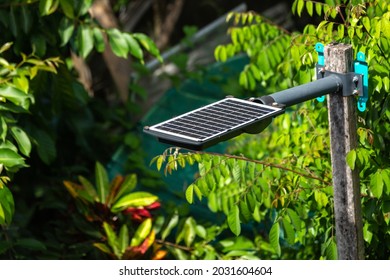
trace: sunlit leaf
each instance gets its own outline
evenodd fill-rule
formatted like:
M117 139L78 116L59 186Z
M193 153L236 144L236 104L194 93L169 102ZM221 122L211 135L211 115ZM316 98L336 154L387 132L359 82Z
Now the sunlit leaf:
M94 46L94 41L93 32L89 26L84 25L80 25L79 28L78 35L79 49L79 53L82 58L86 58L89 55L92 50Z
M127 42L129 51L131 54L132 55L138 59L143 63L143 52L140 45L139 44L135 38L130 34L127 34L127 33L123 35L125 38Z
M306 3L306 7L307 11L310 16L313 16L313 2L311 1L307 1Z
M106 201L109 189L109 182L108 175L106 170L102 164L98 162L96 162L95 167L95 177L98 197L100 202L104 204Z
M200 237L204 239L206 239L207 235L207 232L204 226L200 225L196 225L195 230L197 235Z
M355 169L356 158L357 158L356 150L352 150L347 154L346 159L346 161L350 168L353 170Z
M89 180L82 176L78 176L78 179L84 188L84 189L94 201L98 201L98 196L96 190L92 184Z
M317 15L320 16L322 15L322 4L320 3L315 3L315 7Z
M388 196L390 193L390 169L388 168L389 169L384 169L382 172L382 178L384 183L385 191L385 192Z
M292 224L296 230L296 231L300 231L301 229L301 220L298 214L293 209L289 208L287 208L287 213L290 218Z
M109 43L114 54L119 57L127 58L128 54L128 44L126 39L123 35L118 29L114 28L112 29L107 30L107 34L109 39Z
M126 224L123 224L120 230L118 239L119 249L122 255L124 253L126 249L129 245L129 233L128 228Z
M169 236L169 235L173 229L177 225L179 221L179 217L178 213L175 212L169 219L167 224L163 230L161 236L163 241L164 240Z
M384 183L381 170L378 170L378 171L371 175L370 182L370 189L372 193L376 198L380 198L382 196Z
M32 102L33 98L22 91L14 87L10 86L0 86L0 97L6 98L8 100L16 105L20 106L27 110Z
M298 0L297 7L297 13L300 18L301 15L305 4L304 0Z
M130 207L138 207L147 206L157 201L158 197L157 196L147 192L136 192L125 195L117 200L113 205L112 207L112 211L117 212L118 212Z
M0 54L6 51L11 48L11 47L13 44L13 42L8 42L4 44L0 47Z
M137 246L141 244L149 234L151 232L152 228L152 219L150 218L148 218L139 225L133 237L130 242L130 246Z
M294 244L295 242L295 232L293 227L289 221L285 218L282 219L283 227L286 239L289 244Z
M1 188L0 186L0 225L7 225L11 224L15 209L15 205L12 193L11 192L6 186L2 186Z
M239 236L241 232L241 227L239 214L240 212L238 205L234 205L230 210L228 214L227 220L230 230L237 236Z
M337 260L338 256L337 251L337 245L334 238L332 238L328 245L326 249L326 258L329 260Z
M269 237L270 243L272 247L275 251L275 252L279 257L281 254L281 249L279 239L280 231L280 227L278 222L277 222L275 223L274 223L270 230Z
M110 225L106 222L104 222L103 225L104 230L107 237L107 241L112 250L117 257L119 257L121 256L119 247L118 240L117 236L115 232Z
M151 54L158 59L159 62L163 62L163 58L162 58L158 49L153 40L144 34L140 33L135 33L134 32L133 37L137 39L140 44Z
M60 4L60 6L62 9L62 10L66 16L67 17L72 19L73 17L74 19L74 9L72 3L72 1L68 0L59 0Z
M323 192L319 190L315 190L314 192L314 196L315 200L317 203L319 208L321 208L325 207L328 203L329 200L328 199L327 195Z
M188 203L192 204L193 202L194 188L194 184L192 184L188 186L185 193L186 198L188 202Z
M135 189L137 185L137 178L136 174L130 174L126 176L120 187L120 188L113 201L115 201L124 195L129 193Z
M21 166L19 167L25 166L25 162L23 157L22 157L14 151L10 149L4 148L0 148L0 161L4 166L6 169L14 167Z
M105 43L102 31L98 28L96 27L92 29L94 30L93 31L94 45L97 51L101 53L102 52L105 50Z
M31 149L32 147L31 142L28 136L25 131L24 131L20 128L16 126L14 126L11 128L11 132L18 145L19 149L23 155L28 156L30 155Z

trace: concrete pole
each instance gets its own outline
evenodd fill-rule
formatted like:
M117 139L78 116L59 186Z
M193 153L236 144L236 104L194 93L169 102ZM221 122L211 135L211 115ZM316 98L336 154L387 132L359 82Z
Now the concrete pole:
M346 161L346 156L349 151L357 147L357 126L356 101L354 96L343 97L341 93L328 95L328 106L332 168L334 192L334 200L336 231L336 235L338 254L338 258L343 260L364 259L364 251L361 208L361 200L358 173L357 169L351 170ZM330 44L324 48L325 65L325 69L332 72L345 73L353 71L353 53L351 45L339 44Z

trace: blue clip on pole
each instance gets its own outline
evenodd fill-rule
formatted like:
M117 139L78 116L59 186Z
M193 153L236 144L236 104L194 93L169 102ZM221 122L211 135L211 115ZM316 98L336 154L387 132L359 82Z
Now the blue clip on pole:
M318 54L318 66L326 67L325 66L324 49L324 45L321 43L316 43L315 48ZM325 96L320 96L322 97L317 97L317 100L320 102L324 102L325 100Z
M360 112L364 112L366 109L366 104L368 100L368 65L365 59L365 54L361 52L357 52L357 59L354 64L354 71L358 74L364 75L363 76L363 92L362 96L359 96L357 105Z

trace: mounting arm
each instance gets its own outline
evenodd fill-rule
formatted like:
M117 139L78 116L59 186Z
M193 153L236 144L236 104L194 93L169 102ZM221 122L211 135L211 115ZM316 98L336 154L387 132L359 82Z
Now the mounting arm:
M265 96L255 99L262 103L268 105L275 103L285 105L286 107L294 105L312 99L328 94L338 92L343 89L343 82L341 78L337 75L330 75L326 77L306 84L305 84L294 87Z

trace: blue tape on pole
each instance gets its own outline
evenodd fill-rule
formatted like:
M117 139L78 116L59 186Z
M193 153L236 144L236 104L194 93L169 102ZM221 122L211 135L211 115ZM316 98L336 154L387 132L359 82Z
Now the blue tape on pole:
M317 50L318 58L318 64L319 66L323 66L325 67L324 49L324 45L321 43L316 43L315 48L316 52ZM325 96L320 96L322 97L317 97L317 101L322 102L326 101L325 100Z
M363 113L366 109L366 104L368 100L368 65L365 59L365 54L361 52L358 52L357 57L357 59L354 64L354 69L355 73L363 75L363 95L358 97L358 110Z

